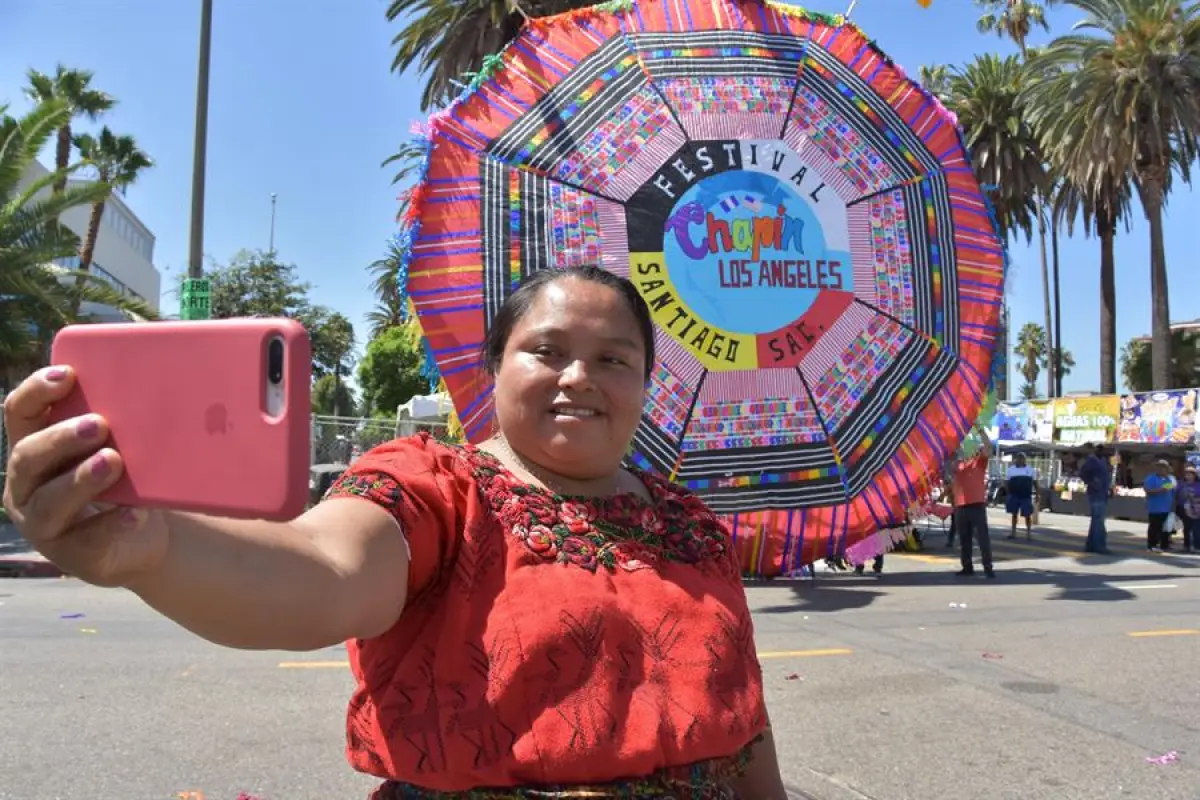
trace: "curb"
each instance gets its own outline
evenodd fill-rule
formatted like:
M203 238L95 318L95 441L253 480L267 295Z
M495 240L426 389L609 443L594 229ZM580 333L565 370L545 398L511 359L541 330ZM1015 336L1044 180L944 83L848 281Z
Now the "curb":
M785 781L789 800L877 800L870 795L860 792L844 781L833 775L827 774L808 767L801 767L798 773L787 770L789 780Z
M40 557L31 557L22 555L14 556L0 556L0 578L55 578L62 577L66 574L54 564Z

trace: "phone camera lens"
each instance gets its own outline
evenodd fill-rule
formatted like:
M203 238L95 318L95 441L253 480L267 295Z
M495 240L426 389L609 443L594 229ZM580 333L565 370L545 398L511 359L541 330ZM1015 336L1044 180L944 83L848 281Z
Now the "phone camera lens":
M283 342L278 339L274 339L269 343L268 354L268 379L270 383L275 384L281 383L283 379L284 361L284 349Z

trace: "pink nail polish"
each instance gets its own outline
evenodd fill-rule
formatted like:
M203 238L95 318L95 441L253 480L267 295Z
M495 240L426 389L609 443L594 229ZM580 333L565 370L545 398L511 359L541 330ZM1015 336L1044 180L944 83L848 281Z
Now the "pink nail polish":
M98 421L96 419L88 417L81 420L77 425L76 430L77 436L84 439L91 439L98 435L100 429Z
M103 478L109 474L111 467L104 455L98 455L92 459L91 467L91 471L94 477L99 478Z
M47 381L54 382L62 381L67 375L67 370L63 367L51 367L44 372L44 376Z
M142 522L142 513L137 509L127 507L123 508L119 516L119 521L123 526L131 528L137 527Z

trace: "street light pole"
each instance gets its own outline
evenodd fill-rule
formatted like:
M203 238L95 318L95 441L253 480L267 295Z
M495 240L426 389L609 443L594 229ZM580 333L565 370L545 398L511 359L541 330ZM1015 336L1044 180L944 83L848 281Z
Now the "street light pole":
M273 256L275 252L275 248L274 244L275 238L275 225L276 213L277 193L271 193L271 216L270 227L269 250L268 252Z
M203 242L206 158L212 13L212 0L201 0L201 16L192 183L188 275L181 297L181 318L186 319L208 319L210 310L208 282L203 279Z

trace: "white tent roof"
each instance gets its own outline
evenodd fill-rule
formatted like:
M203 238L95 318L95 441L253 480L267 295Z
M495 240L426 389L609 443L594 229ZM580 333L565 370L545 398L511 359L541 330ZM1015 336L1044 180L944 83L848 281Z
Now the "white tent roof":
M415 396L397 408L397 421L444 421L453 410L453 405L448 395L444 393L436 393L431 395Z

